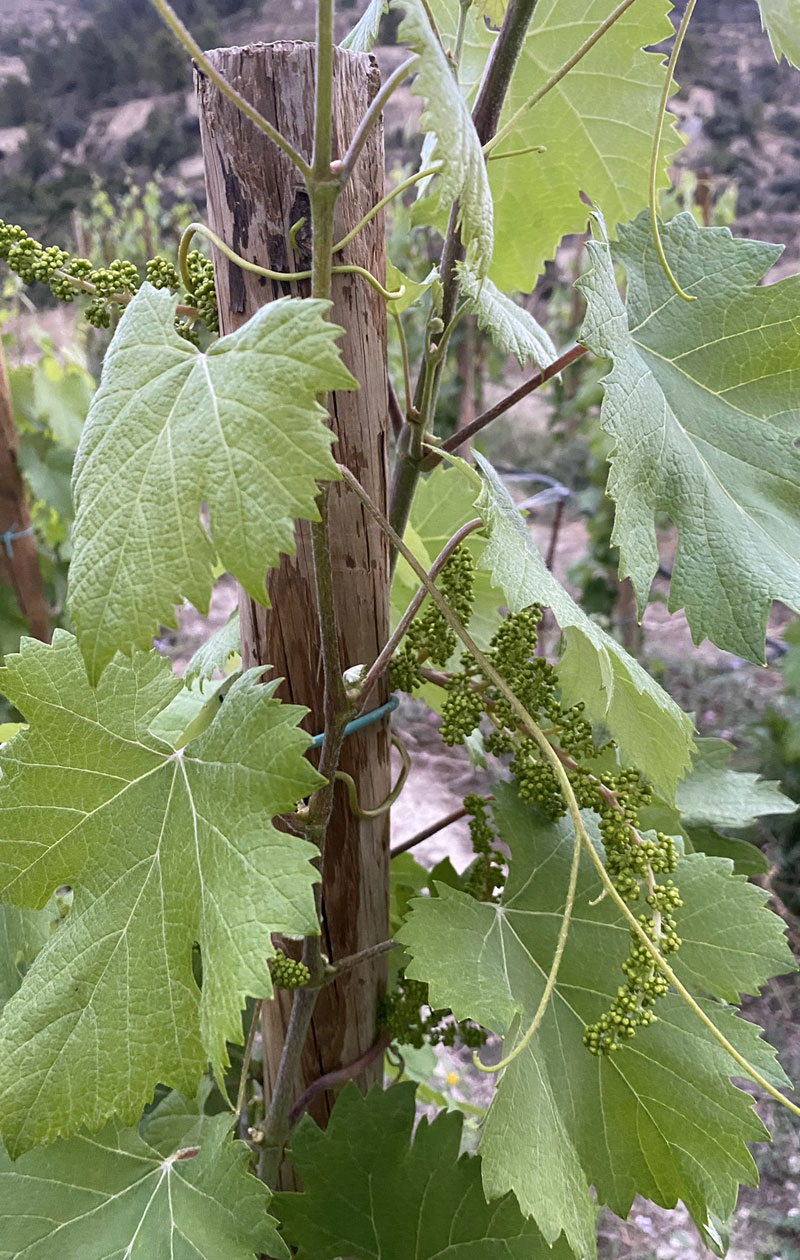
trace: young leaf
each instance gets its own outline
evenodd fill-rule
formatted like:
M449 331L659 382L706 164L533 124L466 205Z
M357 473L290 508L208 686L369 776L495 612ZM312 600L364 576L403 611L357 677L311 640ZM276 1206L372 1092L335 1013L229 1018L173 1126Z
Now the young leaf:
M726 228L700 228L686 212L662 228L664 248L681 286L698 300L686 304L672 291L655 251L646 214L623 229L616 256L628 274L627 310L616 288L611 250L603 237L587 245L592 265L578 284L588 303L582 338L592 351L614 362L605 384L602 425L615 440L608 489L617 502L613 541L620 547L620 572L633 580L640 606L646 604L659 559L653 515L664 510L678 527L678 546L670 585L669 610L684 608L695 643L707 637L722 648L757 662L763 661L767 617L773 598L800 610L800 454L795 441L800 431L796 380L800 365L797 325L800 276L760 288L757 283L780 252L779 247L733 238Z
M232 1118L227 1114L203 1118L198 1135L196 1117L186 1117L192 1124L183 1141L165 1151L156 1149L135 1129L125 1129L114 1121L95 1137L77 1136L44 1150L33 1150L13 1164L0 1145L0 1260L111 1260L155 1260L161 1256L195 1260L251 1260L263 1253L288 1259L289 1253L266 1210L271 1197L266 1187L248 1172L249 1148L230 1137Z
M303 1194L281 1193L272 1202L287 1240L298 1248L296 1260L332 1260L345 1255L355 1260L442 1260L571 1260L571 1253L562 1240L551 1251L532 1222L524 1219L511 1195L498 1203L486 1204L481 1184L479 1158L458 1155L463 1117L457 1112L441 1113L430 1123L423 1118L415 1131L415 1085L403 1082L385 1091L374 1087L365 1097L350 1083L339 1096L325 1132L306 1115L292 1137L290 1159L302 1178Z
M800 0L758 0L762 21L762 27L767 31L774 54L778 62L783 55L790 64L800 68Z
M212 678L213 674L218 671L224 673L232 655L240 651L240 621L238 609L235 609L223 625L216 630L207 641L198 648L188 662L184 676L184 680L188 686L196 680L202 684Z
M649 162L665 71L663 54L641 51L673 35L666 0L638 0L609 29L575 67L524 116L514 130L497 148L488 168L495 213L495 246L490 275L501 291L532 290L546 260L552 258L563 235L584 232L589 211L581 193L606 209L609 222L628 221L647 204ZM500 120L500 127L544 85L615 10L616 0L538 0ZM468 99L472 99L495 37L472 11L468 17L460 77ZM453 46L458 5L445 0L430 2L445 45ZM681 143L673 128L665 127L659 182L666 187L668 162ZM527 149L543 145L545 152L524 152L500 159L499 155Z
M95 1130L114 1112L127 1124L137 1117L158 1081L192 1094L209 1061L219 1070L227 1064L225 1041L240 1041L244 995L270 996L271 931L297 936L315 932L313 845L275 829L270 821L313 790L321 780L303 756L310 737L296 726L305 709L279 703L251 670L234 684L207 731L178 752L150 732L155 718L183 687L165 660L154 653L115 658L93 690L74 638L57 630L52 647L28 639L3 671L2 688L31 724L0 753L0 898L18 907L41 907L57 885L74 888L73 908L34 963L0 1017L0 1130L12 1155L87 1125ZM192 950L197 942L202 962L202 992L193 978Z
M341 43L341 47L354 52L370 52L378 37L381 19L389 11L389 0L369 0L367 7L361 17L353 28Z
M482 149L468 107L420 0L401 0L405 15L399 30L399 38L410 45L420 58L412 93L423 98L425 102L420 124L434 139L425 149L426 164L436 161L444 163L436 179L434 201L439 210L448 211L451 203L458 202L461 237L466 249L467 260L480 279L485 275L492 257L493 239L493 219L492 202Z
M681 1197L698 1222L706 1222L709 1209L726 1218L735 1204L738 1182L754 1183L756 1170L745 1143L766 1136L748 1095L730 1085L736 1066L676 994L659 1002L658 1019L613 1056L593 1057L582 1044L583 1033L615 997L629 946L629 928L609 898L600 899L597 872L584 854L569 935L551 1002L534 1040L503 1072L488 1114L481 1144L484 1185L489 1198L513 1189L524 1211L535 1216L547 1238L571 1227L575 1190L575 1160L581 1161L584 1201L592 1184L600 1201L625 1217L637 1192L667 1207ZM511 784L496 786L495 826L513 855L502 905L481 904L442 885L439 896L416 901L398 937L413 960L406 973L429 982L431 1006L449 1006L457 1019L469 1017L501 1035L529 1024L539 1003L556 944L574 844L571 823L550 824L518 800ZM766 893L732 874L730 862L697 854L680 860L674 878L685 904L676 914L682 945L673 965L686 985L729 1002L742 992L754 993L771 975L794 968L779 919L765 910ZM784 1080L770 1047L759 1039L758 1029L713 1000L703 1005L727 1037L769 1080Z
M478 453L474 456L486 479L478 508L490 532L482 562L504 594L509 609L514 613L537 601L549 607L565 635L565 647L559 668L560 685L568 703L584 700L588 717L605 725L618 744L624 759L635 765L671 798L678 779L688 767L692 741L692 723L672 699L625 650L580 608L548 570L537 547L495 469Z
M264 306L243 327L201 352L174 331L175 298L145 283L126 309L105 358L101 383L92 404L75 461L73 484L76 507L69 594L70 612L93 683L118 649L147 648L159 624L174 624L174 605L186 598L203 612L207 609L216 555L255 600L266 604L265 573L285 553L294 553L294 519L316 519L317 481L338 475L329 449L333 439L316 396L329 390L353 388L355 382L340 360L334 341L340 331L324 318L329 304L311 299L281 299ZM211 540L202 526L200 507L207 504Z
M490 335L497 346L506 353L514 356L522 368L530 360L542 369L557 357L557 351L549 335L534 318L531 314L509 297L501 293L488 278L480 282L467 266L460 269L461 288L464 294L473 300L475 314L479 327Z
M685 826L690 829L702 826L741 829L751 827L759 816L796 813L799 805L783 793L778 782L763 780L756 774L736 771L727 767L734 749L732 745L721 739L699 739L693 756L691 773L677 788L675 802Z

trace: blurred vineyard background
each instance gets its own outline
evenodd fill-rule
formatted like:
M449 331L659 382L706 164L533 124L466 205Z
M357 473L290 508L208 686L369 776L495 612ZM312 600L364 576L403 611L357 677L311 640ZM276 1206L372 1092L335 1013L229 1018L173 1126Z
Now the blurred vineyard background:
M101 265L121 256L140 267L156 252L175 260L182 225L204 214L202 163L190 67L145 0L28 1L0 0L0 218ZM700 734L729 740L736 768L759 771L800 803L800 626L778 605L771 618L767 668L759 668L704 644L694 650L682 615L665 611L674 540L668 520L661 523L661 576L641 627L628 585L618 583L610 540L614 509L604 494L606 445L597 422L603 365L584 360L482 433L480 442L520 500L530 505L530 527L559 577L695 717ZM769 280L796 271L800 250L800 101L797 72L775 64L753 0L699 0L680 65L681 94L672 104L686 142L661 208L665 216L688 209L701 223L730 226L735 233L780 242L786 249ZM78 305L57 307L43 286L24 287L4 269L0 276L0 325L23 488L50 626L65 624L64 593L70 554L70 466L110 334L84 323ZM785 1116L759 1102L776 1141L756 1152L762 1178L760 1193L744 1193L730 1239L733 1260L800 1260L800 1138ZM419 702L405 701L398 716L415 759L411 780L393 815L395 844L457 806L478 775L465 753L432 751L436 717ZM313 36L314 0L183 0L175 6L205 47ZM524 378L515 362L503 359L471 321L463 319L436 424L442 436L467 422ZM753 876L768 888L800 957L800 820L797 815L766 819L750 833ZM704 1254L690 1223L641 1204L625 1225L601 1217L601 1255L640 1260L684 1260ZM583 312L573 282L582 270L583 239L568 238L525 303L562 350L574 340ZM793 1079L800 1077L800 984L788 976L745 1005L746 1015L764 1027ZM478 1120L486 1081L476 1082L463 1055L430 1051L407 1061L434 1097L466 1099ZM429 230L414 228L410 204L396 202L388 226L389 258L404 274L421 281L439 255ZM180 668L213 626L221 624L236 600L232 585L222 578L207 622L186 608L177 632L165 629L159 643ZM418 156L407 143L418 106L406 87L394 95L385 123L388 169L395 182L414 167ZM12 583L13 531L0 537L0 653L12 651L29 626ZM427 867L448 855L457 869L469 856L460 822L414 852ZM387 44L396 15L386 17L376 56L385 74L403 55ZM343 36L360 14L363 0L339 0L338 22ZM397 863L395 896L414 886L415 862ZM413 355L424 333L411 311L404 330ZM399 345L392 341L390 367L396 385L402 385ZM16 717L6 705L0 721Z

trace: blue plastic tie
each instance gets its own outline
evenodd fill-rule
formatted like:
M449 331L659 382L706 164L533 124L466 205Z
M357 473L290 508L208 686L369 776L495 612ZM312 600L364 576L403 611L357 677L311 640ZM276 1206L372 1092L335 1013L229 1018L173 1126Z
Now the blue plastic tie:
M381 720L381 718L395 710L399 704L399 698L393 694L385 704L354 719L345 726L344 733L345 737ZM324 740L324 734L318 734L312 738L311 747L320 748Z
M34 526L32 525L25 529L20 531L17 530L17 521L12 526L0 535L0 542L4 547L7 555L9 559L13 557L13 541L19 538L30 535L34 532Z

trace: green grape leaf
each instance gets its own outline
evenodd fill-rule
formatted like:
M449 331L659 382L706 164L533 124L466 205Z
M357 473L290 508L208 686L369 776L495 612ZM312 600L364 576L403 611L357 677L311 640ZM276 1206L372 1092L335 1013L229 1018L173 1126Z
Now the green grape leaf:
M608 30L589 53L527 112L494 152L499 158L487 163L495 214L495 246L490 274L498 289L530 291L564 235L585 231L589 211L581 193L605 209L609 222L627 221L647 205L650 157L665 74L663 54L642 51L673 35L667 0L638 0ZM618 0L539 0L500 116L501 127L540 90L615 9ZM473 11L468 16L460 76L468 100L474 97L488 55L496 37ZM459 6L446 0L433 0L431 5L445 45L453 46ZM667 187L669 162L681 142L672 126L664 126L658 185ZM517 152L543 145L545 152ZM504 152L519 155L500 158Z
M492 257L493 241L493 218L492 201L482 148L467 105L420 0L401 0L405 15L399 29L399 39L407 43L419 56L417 72L411 91L425 101L420 125L433 139L425 145L425 165L440 161L443 165L436 178L432 201L437 213L448 213L451 203L458 203L459 225L468 263L480 279L485 275Z
M74 889L72 910L34 962L0 1017L0 1131L12 1155L87 1126L95 1130L114 1112L125 1123L133 1122L159 1082L192 1094L209 1061L220 1072L227 1063L225 1043L241 1041L241 1010L246 995L268 997L272 991L266 959L273 953L270 932L299 936L318 931L313 898L313 845L277 830L269 820L290 809L322 781L303 755L310 737L296 726L306 710L273 699L277 681L261 686L257 668L236 681L208 729L179 752L150 732L154 721L184 686L155 652L115 658L93 690L75 638L57 630L52 647L27 639L3 671L2 688L31 724L0 752L0 899L18 907L38 908L60 884ZM202 960L202 992L193 977L192 949L197 942Z
M782 56L795 67L800 67L800 0L758 0L763 28L767 31L776 60L780 61Z
M288 1259L289 1254L266 1210L271 1197L266 1187L248 1172L249 1151L245 1144L230 1139L232 1118L226 1114L204 1118L199 1134L196 1127L168 1152L155 1149L137 1130L112 1123L96 1136L77 1136L42 1150L31 1151L13 1164L0 1145L0 1260L155 1260L158 1256L197 1260L251 1260L263 1253Z
M590 1246L574 1221L579 1207L586 1232L590 1222L589 1184L618 1215L626 1216L637 1192L667 1207L682 1199L699 1223L707 1222L709 1210L724 1218L734 1207L738 1182L755 1183L756 1170L745 1143L766 1137L748 1095L731 1086L730 1077L741 1072L676 993L659 1001L656 1024L642 1030L614 1056L593 1057L582 1044L583 1029L607 1009L623 977L620 968L629 948L629 928L611 900L599 897L600 883L588 856L582 855L573 917L553 996L534 1041L503 1071L488 1113L480 1146L484 1187L490 1199L513 1189L524 1212L533 1215L549 1240L562 1228L587 1254ZM571 823L550 824L518 800L512 784L495 787L494 819L499 835L511 850L510 876L501 904L481 904L443 885L437 897L417 900L397 937L412 958L406 974L428 981L432 1007L450 1007L457 1019L471 1018L502 1036L528 1026L537 1008L551 964L560 926L574 843ZM771 1048L759 1038L759 1030L723 1003L755 991L772 975L795 967L779 919L764 908L767 894L733 873L730 862L697 854L680 859L674 877L685 904L676 914L682 945L672 964L725 1035L770 1081L785 1083ZM576 1198L576 1166L579 1162L581 1189Z
M184 679L188 686L197 681L203 683L211 679L214 673L218 671L224 673L232 656L240 652L240 622L238 609L234 609L224 624L215 631L208 640L199 647L190 659L185 670Z
M468 267L460 267L461 291L471 299L478 326L489 334L500 350L515 357L522 368L529 360L542 369L557 358L557 350L549 335L531 314L509 297L499 291L489 278L479 281Z
M571 1254L562 1241L551 1251L534 1224L523 1217L511 1195L499 1203L487 1204L481 1184L480 1159L458 1154L463 1118L458 1112L440 1113L431 1124L423 1117L415 1131L415 1085L401 1082L385 1091L375 1087L364 1097L351 1082L339 1095L324 1133L306 1115L292 1136L290 1160L302 1178L303 1193L277 1193L273 1203L285 1237L297 1248L297 1260L332 1260L345 1255L355 1260L500 1260L571 1260Z
M700 228L686 212L663 227L664 247L682 287L698 300L686 304L672 290L657 257L646 213L622 229L614 258L625 264L628 280L627 310L617 290L611 252L599 223L599 239L587 245L592 265L577 284L588 302L582 339L593 352L614 362L605 384L601 423L615 441L608 488L617 505L612 540L620 549L620 573L632 579L641 608L646 604L659 559L653 514L664 510L678 527L678 542L670 586L668 609L684 608L695 643L707 637L722 648L756 662L763 661L767 617L773 598L800 610L800 452L795 445L800 432L800 343L796 334L800 276L760 288L757 283L780 252L779 247L733 238L726 228Z
M474 456L485 478L478 509L490 531L482 561L503 593L510 611L516 612L537 601L550 608L564 633L565 645L559 668L560 685L567 704L583 699L589 719L603 723L618 744L624 760L636 765L665 794L671 798L678 778L689 766L693 727L690 720L638 662L579 607L550 572L498 474L478 452Z
M389 0L370 0L363 14L356 24L341 43L341 47L354 52L370 52L378 37L381 19L389 10Z
M207 610L216 555L255 600L266 604L265 573L285 553L294 553L294 519L316 519L317 481L338 476L330 450L333 438L316 395L356 385L340 359L334 342L340 331L324 318L330 304L312 299L281 299L263 306L244 326L201 352L174 331L176 298L145 283L127 307L105 357L100 387L92 403L75 461L73 488L76 506L69 594L70 613L93 683L118 649L147 648L160 623L174 625L174 606L185 597L203 613ZM203 502L208 509L209 537L199 515Z
M737 874L749 875L758 875L767 873L769 869L769 862L759 848L749 840L723 835L710 826L693 827L687 838L689 851L701 852L707 855L726 858L731 861Z
M763 780L757 774L735 771L727 766L735 748L724 739L697 739L691 773L677 788L675 802L685 826L690 829L703 826L739 829L750 827L760 815L793 814L798 810L798 804L783 793L778 782Z

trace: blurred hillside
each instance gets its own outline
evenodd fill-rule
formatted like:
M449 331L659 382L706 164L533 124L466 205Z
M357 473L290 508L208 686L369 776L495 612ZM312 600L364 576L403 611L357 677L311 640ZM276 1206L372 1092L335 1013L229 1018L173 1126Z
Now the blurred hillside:
M122 190L128 173L141 185L156 169L164 172L167 196L187 195L202 206L203 186L198 130L189 64L146 0L29 0L22 10L18 0L0 0L0 215L51 241L70 237L73 212L86 208L96 175L112 194ZM756 0L700 0L679 67L679 81L691 85L673 104L689 142L680 162L701 175L699 196L736 185L738 233L778 240L788 246L781 270L794 268L800 255L800 106L796 70L776 65L760 26ZM313 36L314 0L175 0L178 11L204 46ZM394 98L386 129L392 160L411 158L404 150L405 122L415 105L406 88ZM338 19L341 35L353 24L367 0L339 0ZM398 51L380 46L376 51L384 72L396 63Z

